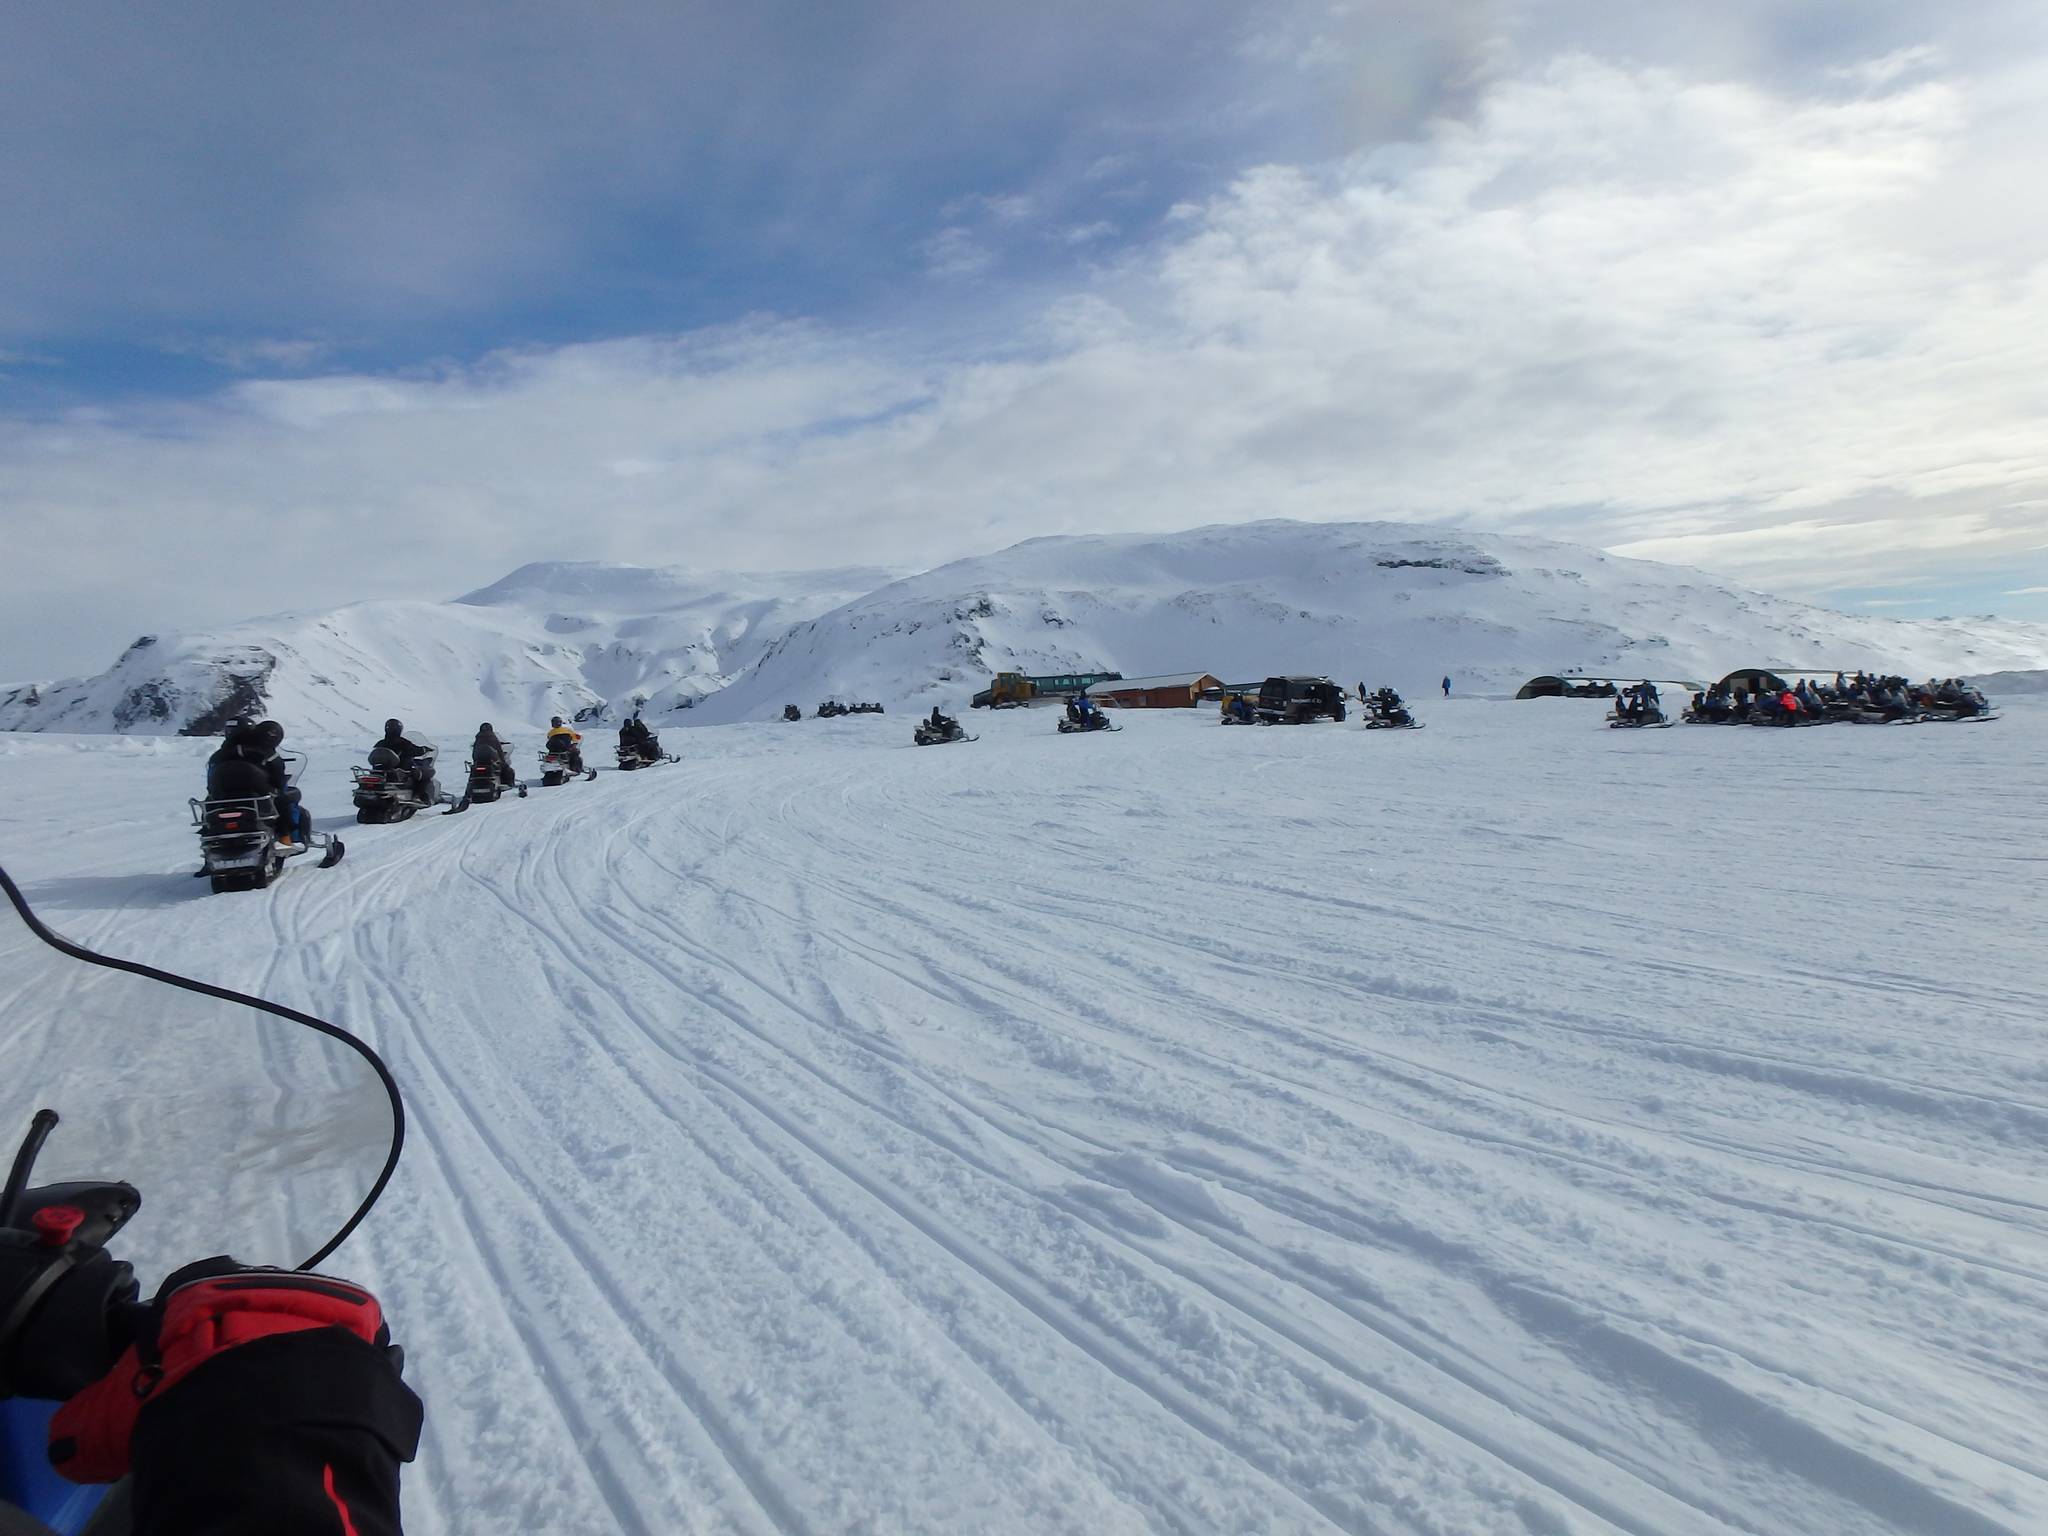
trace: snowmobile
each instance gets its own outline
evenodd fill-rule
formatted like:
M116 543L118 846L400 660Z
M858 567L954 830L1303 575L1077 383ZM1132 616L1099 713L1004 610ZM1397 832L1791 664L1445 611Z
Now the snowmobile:
M913 736L914 744L918 746L976 741L979 737L967 734L957 720L947 718L942 728L934 728L929 718L920 721L914 729Z
M1660 694L1651 682L1645 681L1622 690L1607 718L1608 727L1616 729L1654 729L1669 728L1673 723L1663 709Z
M1090 733L1100 731L1119 731L1123 727L1111 722L1100 710L1092 709L1084 712L1078 717L1070 715L1058 721L1057 730L1063 734Z
M617 766L620 771L631 771L660 764L678 762L679 758L655 748L651 749L643 742L638 744L621 744L616 749Z
M2000 718L1986 696L1976 688L1965 688L1952 696L1937 697L1923 705L1920 718L1927 723L1981 723Z
M1390 689L1383 689L1361 699L1369 711L1363 727L1369 730L1404 729L1422 729L1422 724L1415 719L1399 695Z
M793 722L802 720L802 713L800 707L794 704L790 704L785 706L782 716L783 721Z
M420 760L427 764L427 799L420 799L410 769L392 749L379 745L368 753L368 767L350 768L354 786L353 802L359 824L386 824L408 820L419 811L435 804L449 807L444 814L456 814L468 808L469 800L438 791L438 782L433 773L436 749L428 742Z
M828 700L818 705L815 718L833 718L845 715L850 712L846 706L835 701Z
M194 876L209 878L214 893L266 888L282 871L287 861L316 849L323 851L317 867L328 868L338 863L346 852L344 842L330 834L317 833L285 843L276 830L280 813L276 796L267 794L250 797L188 800L188 804L201 844L202 867ZM280 753L287 766L287 783L296 783L304 760L293 753Z
M598 776L595 767L586 767L580 773L575 769L571 755L567 752L551 752L544 747L538 752L542 768L542 785L548 787L558 786L577 778L593 780Z
M472 763L469 768L465 797L469 804L495 802L508 790L514 790L518 798L526 798L528 791L524 782L515 780L510 785L503 782L495 764L480 764Z
M202 1256L229 1253L243 1264L316 1269L358 1228L387 1186L402 1152L404 1109L388 1068L365 1043L330 1023L265 1000L79 947L45 926L3 868L0 888L20 922L0 918L0 968L12 981L5 1026L37 1066L0 1079L0 1146L16 1149L0 1193L0 1530L22 1529L19 1512L58 1532L129 1531L124 1490L69 1483L51 1470L46 1454L49 1422L59 1403L109 1372L132 1341L142 1287ZM148 1219L128 1226L146 1201L131 1179L147 1173Z

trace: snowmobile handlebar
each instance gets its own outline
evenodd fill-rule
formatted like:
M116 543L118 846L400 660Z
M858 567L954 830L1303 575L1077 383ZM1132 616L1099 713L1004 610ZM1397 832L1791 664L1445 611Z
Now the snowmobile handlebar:
M106 1252L106 1244L140 1207L140 1192L124 1182L81 1181L29 1188L27 1182L35 1160L59 1118L52 1110L38 1110L15 1157L0 1206L0 1397L67 1398L108 1371L130 1340L128 1318L139 1294L131 1266Z

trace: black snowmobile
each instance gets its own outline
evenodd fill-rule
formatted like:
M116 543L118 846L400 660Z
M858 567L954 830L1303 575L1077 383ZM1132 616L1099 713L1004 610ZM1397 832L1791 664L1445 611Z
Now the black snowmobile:
M519 799L527 797L527 786L518 779L509 784L503 781L496 765L491 763L473 763L469 767L465 798L469 804L496 802L508 791L514 792Z
M835 701L828 700L820 704L817 709L815 718L833 718L846 715L850 712L846 706Z
M793 722L802 720L802 713L800 707L794 704L790 704L785 706L782 716L783 721Z
M951 717L942 716L940 725L935 726L928 717L919 721L913 732L913 743L918 746L976 741L978 737L967 733L957 720Z
M1930 702L1923 704L1921 715L1922 723L1985 723L2000 717L1984 693L1973 687L1963 687L1939 694Z
M444 814L456 814L467 809L470 801L440 791L433 770L438 750L430 743L422 743L424 750L419 760L427 767L424 799L410 768L393 749L380 745L372 748L368 755L368 766L350 768L354 786L353 800L359 824L386 824L408 820L421 810L437 804L448 808Z
M45 927L3 869L0 888L19 921L0 916L0 965L10 981L5 1030L33 1067L0 1075L0 1146L17 1147L0 1193L0 1529L127 1532L125 1489L72 1484L50 1470L47 1426L59 1403L106 1375L136 1338L140 1273L149 1284L205 1255L232 1253L239 1263L313 1269L328 1259L363 1221L392 1177L403 1143L403 1107L389 1071L368 1045L330 1023L273 1003L81 948ZM147 1175L148 1219L129 1227L145 1197L128 1179ZM44 1524L24 1528L16 1511ZM122 1257L108 1250L120 1234Z
M1368 710L1364 728L1370 730L1407 729L1422 729L1422 724L1416 720L1397 692L1389 688L1383 688L1361 699Z
M1101 710L1093 708L1082 709L1070 704L1066 714L1057 722L1057 730L1063 734L1088 733L1099 731L1117 731L1123 728L1119 725L1112 723Z
M278 835L280 811L275 794L228 798L192 798L188 803L201 846L202 867L194 876L208 878L215 893L265 888L281 873L287 861L317 849L322 853L317 867L328 868L340 862L346 845L331 834L317 833L286 843ZM278 753L286 765L287 783L295 783L303 767L303 758L294 753Z
M639 742L621 743L616 749L617 765L620 771L632 771L651 766L680 761L676 756L663 752L657 744L651 745L645 740Z
M1673 723L1664 712L1659 694L1654 685L1645 682L1623 689L1607 718L1608 727L1616 729L1654 729L1669 728Z

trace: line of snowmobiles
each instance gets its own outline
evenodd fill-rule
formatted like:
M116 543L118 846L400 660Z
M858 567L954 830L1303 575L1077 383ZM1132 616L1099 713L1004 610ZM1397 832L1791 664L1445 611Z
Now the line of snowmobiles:
M344 840L330 833L292 831L296 816L280 800L297 801L293 791L305 764L302 754L279 751L287 792L189 799L188 806L200 844L201 867L193 877L208 879L214 893L265 889L277 879L290 861L318 853L317 868L332 868L346 853ZM442 790L434 770L437 751L431 743L421 743L427 749L407 764L396 751L380 744L367 754L367 763L349 768L355 817L360 825L388 825L404 822L437 805L450 816L511 795L528 798L529 784L493 762L471 762L461 795ZM538 752L543 787L596 779L598 769L582 765L572 751L542 748ZM680 760L662 750L650 734L617 747L618 767L627 772Z
M1751 702L1739 708L1726 701L1698 701L1683 712L1681 718L1690 725L1740 725L1776 728L1798 728L1832 724L1877 725L1917 725L1931 723L1987 723L2001 717L1979 694L1976 700L1964 706L1931 705L1877 706L1833 700L1820 709L1804 706L1789 710L1776 701L1769 705Z
M834 718L843 716L867 714L881 714L886 711L880 702L868 702L848 704L828 700L821 703L816 710L815 718ZM785 719L798 717L790 715L786 708Z

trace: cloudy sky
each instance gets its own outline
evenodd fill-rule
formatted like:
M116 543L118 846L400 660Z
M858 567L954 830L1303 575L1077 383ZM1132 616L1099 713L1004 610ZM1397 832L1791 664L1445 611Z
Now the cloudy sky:
M520 3L215 4L7 6L0 95L0 682L99 668L139 632L377 596L451 596L531 559L593 558L745 568L936 562L1042 533L1167 528L1264 516L1406 518L1557 536L1698 566L1851 609L2048 615L2048 9L2014 0L1360 0L1351 4L1198 0Z

